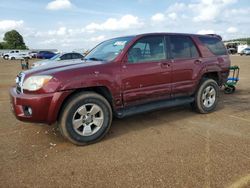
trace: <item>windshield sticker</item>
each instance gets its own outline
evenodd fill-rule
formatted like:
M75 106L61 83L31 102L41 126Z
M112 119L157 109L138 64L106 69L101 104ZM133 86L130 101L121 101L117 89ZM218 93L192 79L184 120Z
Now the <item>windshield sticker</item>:
M127 41L116 41L114 44L114 46L124 46L125 45Z

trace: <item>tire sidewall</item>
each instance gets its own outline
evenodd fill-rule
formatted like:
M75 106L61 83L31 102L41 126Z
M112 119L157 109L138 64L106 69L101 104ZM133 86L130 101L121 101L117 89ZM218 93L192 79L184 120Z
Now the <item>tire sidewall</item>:
M207 79L205 80L204 80L200 86L200 88L198 90L196 97L196 102L198 109L201 113L208 113L214 111L215 108L217 107L219 95L219 88L217 82L212 79ZM208 86L210 86L214 88L215 90L215 100L214 104L210 107L205 107L202 101L202 95L204 91Z
M110 107L107 103L107 101L103 100L100 98L92 96L87 97L83 95L84 96L78 96L76 100L72 100L66 107L65 114L65 116L60 124L61 124L63 133L63 135L67 137L72 142L78 145L83 145L93 143L99 140L106 134L110 127L112 119L112 112ZM104 117L104 121L102 127L94 134L90 136L82 136L80 135L74 130L72 120L74 115L78 108L88 103L92 103L97 105L102 109Z

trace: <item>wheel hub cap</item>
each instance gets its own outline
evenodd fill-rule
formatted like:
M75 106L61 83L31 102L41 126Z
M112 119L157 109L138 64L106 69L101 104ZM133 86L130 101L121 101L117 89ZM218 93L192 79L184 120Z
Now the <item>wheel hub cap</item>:
M214 105L216 97L216 92L214 88L215 87L209 86L207 86L204 90L202 95L202 99L203 105L207 108L208 108Z
M74 114L73 118L72 119L73 128L76 132L77 133L82 136L90 136L94 134L102 127L104 119L104 116L102 108L98 105L96 104L88 103L78 108Z

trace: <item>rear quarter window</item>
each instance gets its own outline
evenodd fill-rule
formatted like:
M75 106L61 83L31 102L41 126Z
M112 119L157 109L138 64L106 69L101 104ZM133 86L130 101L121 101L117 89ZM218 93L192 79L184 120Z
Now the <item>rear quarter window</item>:
M215 55L227 55L227 51L223 43L220 39L213 37L199 37L199 39L211 52Z
M170 36L170 45L172 56L175 59L184 59L195 58L199 57L199 54L195 45L191 39L191 38L187 36L177 35L174 35Z

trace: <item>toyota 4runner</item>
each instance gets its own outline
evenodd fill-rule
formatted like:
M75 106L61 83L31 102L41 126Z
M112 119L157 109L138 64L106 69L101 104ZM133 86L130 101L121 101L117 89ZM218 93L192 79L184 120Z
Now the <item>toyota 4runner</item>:
M163 33L153 33L115 38L103 42L93 48L85 58L77 63L46 66L22 72L16 77L16 86L10 89L11 100L14 113L19 120L33 122L38 122L50 124L57 122L62 135L74 144L81 145L92 143L102 139L110 128L113 116L120 118L131 115L174 106L190 103L195 110L200 113L208 113L214 111L218 103L219 87L226 82L229 72L230 61L227 51L218 35L206 35Z

